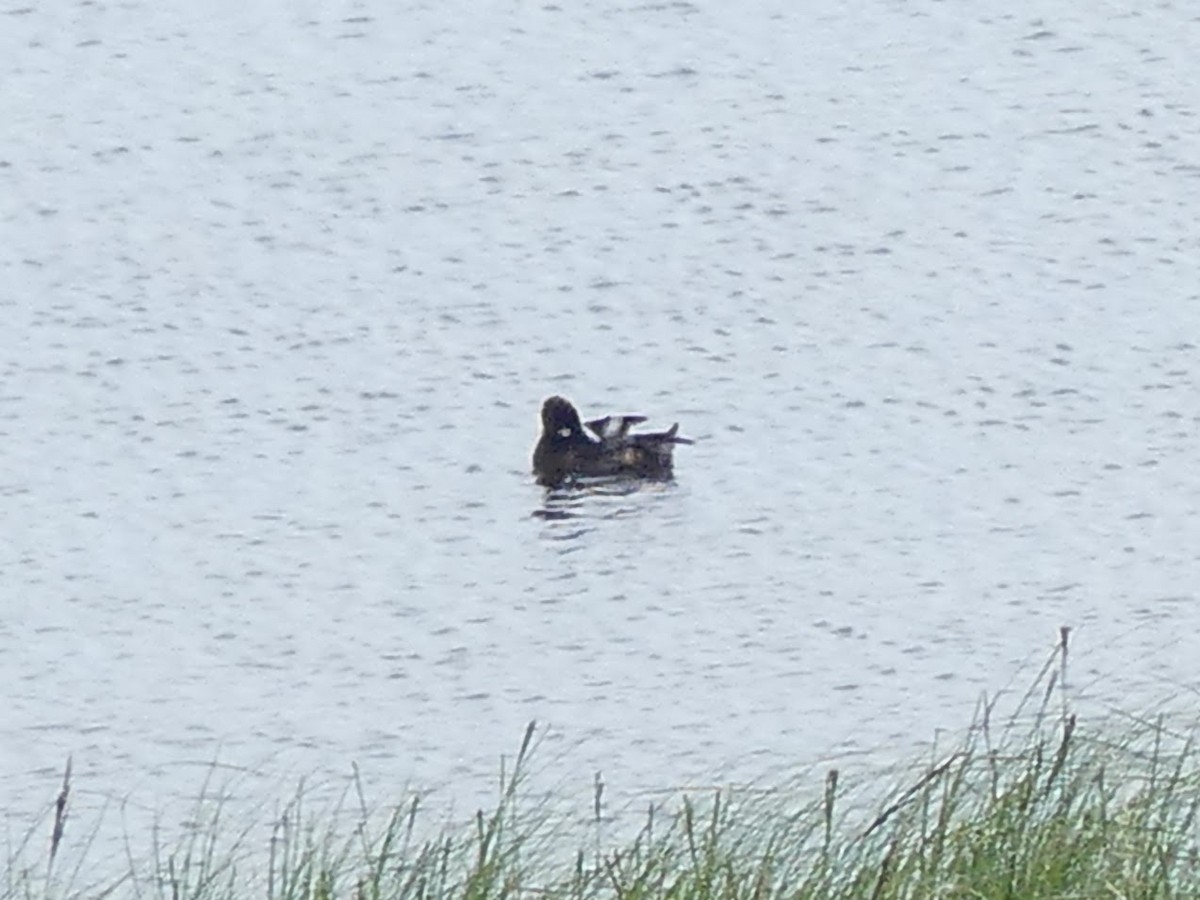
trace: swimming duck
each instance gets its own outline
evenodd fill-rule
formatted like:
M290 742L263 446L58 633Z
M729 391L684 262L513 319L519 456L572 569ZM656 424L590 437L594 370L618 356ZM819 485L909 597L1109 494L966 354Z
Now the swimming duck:
M628 434L632 427L646 421L645 416L608 416L587 422L586 427L594 434L595 439L586 432L575 407L560 395L546 399L541 410L542 433L533 453L533 471L539 483L548 486L560 485L571 478L582 476L622 476L666 480L672 477L673 450L675 444L692 444L691 440L678 436L678 422L665 432L636 435Z

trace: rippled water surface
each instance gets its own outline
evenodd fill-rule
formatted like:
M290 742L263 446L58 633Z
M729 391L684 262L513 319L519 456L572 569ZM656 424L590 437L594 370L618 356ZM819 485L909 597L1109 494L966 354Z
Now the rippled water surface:
M345 773L353 760L382 788L409 782L461 800L492 776L531 718L546 724L569 784L602 767L617 796L713 778L733 781L848 752L904 747L966 722L981 691L1001 688L1073 625L1077 690L1122 709L1200 690L1196 430L1200 168L1192 10L1169 2L1127 13L1085 2L981 8L915 3L387 4L89 3L9 5L0 17L0 311L0 488L2 544L0 805L21 822L51 799L68 753L80 794L153 806L195 796L208 761L274 773ZM587 416L641 412L698 440L677 452L677 483L547 496L527 472L542 398L569 395Z

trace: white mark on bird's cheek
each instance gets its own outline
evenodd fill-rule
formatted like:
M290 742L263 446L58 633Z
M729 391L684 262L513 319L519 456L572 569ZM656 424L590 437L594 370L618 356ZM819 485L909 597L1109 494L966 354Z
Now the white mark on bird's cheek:
M558 430L557 435L564 438L569 437L573 434L573 430L569 427L565 427Z

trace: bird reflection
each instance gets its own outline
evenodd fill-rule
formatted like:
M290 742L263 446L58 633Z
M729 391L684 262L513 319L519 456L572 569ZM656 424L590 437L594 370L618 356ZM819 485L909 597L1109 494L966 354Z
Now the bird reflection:
M671 489L669 484L640 481L617 477L609 478L575 479L567 486L546 489L540 506L532 511L531 516L546 522L548 526L541 536L549 540L571 542L593 531L603 521L640 515L646 511L644 502L640 502L646 495ZM622 502L622 498L629 498L628 502Z

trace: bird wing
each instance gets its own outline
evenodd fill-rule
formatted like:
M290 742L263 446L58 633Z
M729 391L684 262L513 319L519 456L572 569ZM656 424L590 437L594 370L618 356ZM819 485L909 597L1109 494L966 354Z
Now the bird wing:
M647 421L646 416L630 415L608 416L585 423L587 427L602 440L617 440L625 437L631 427Z

